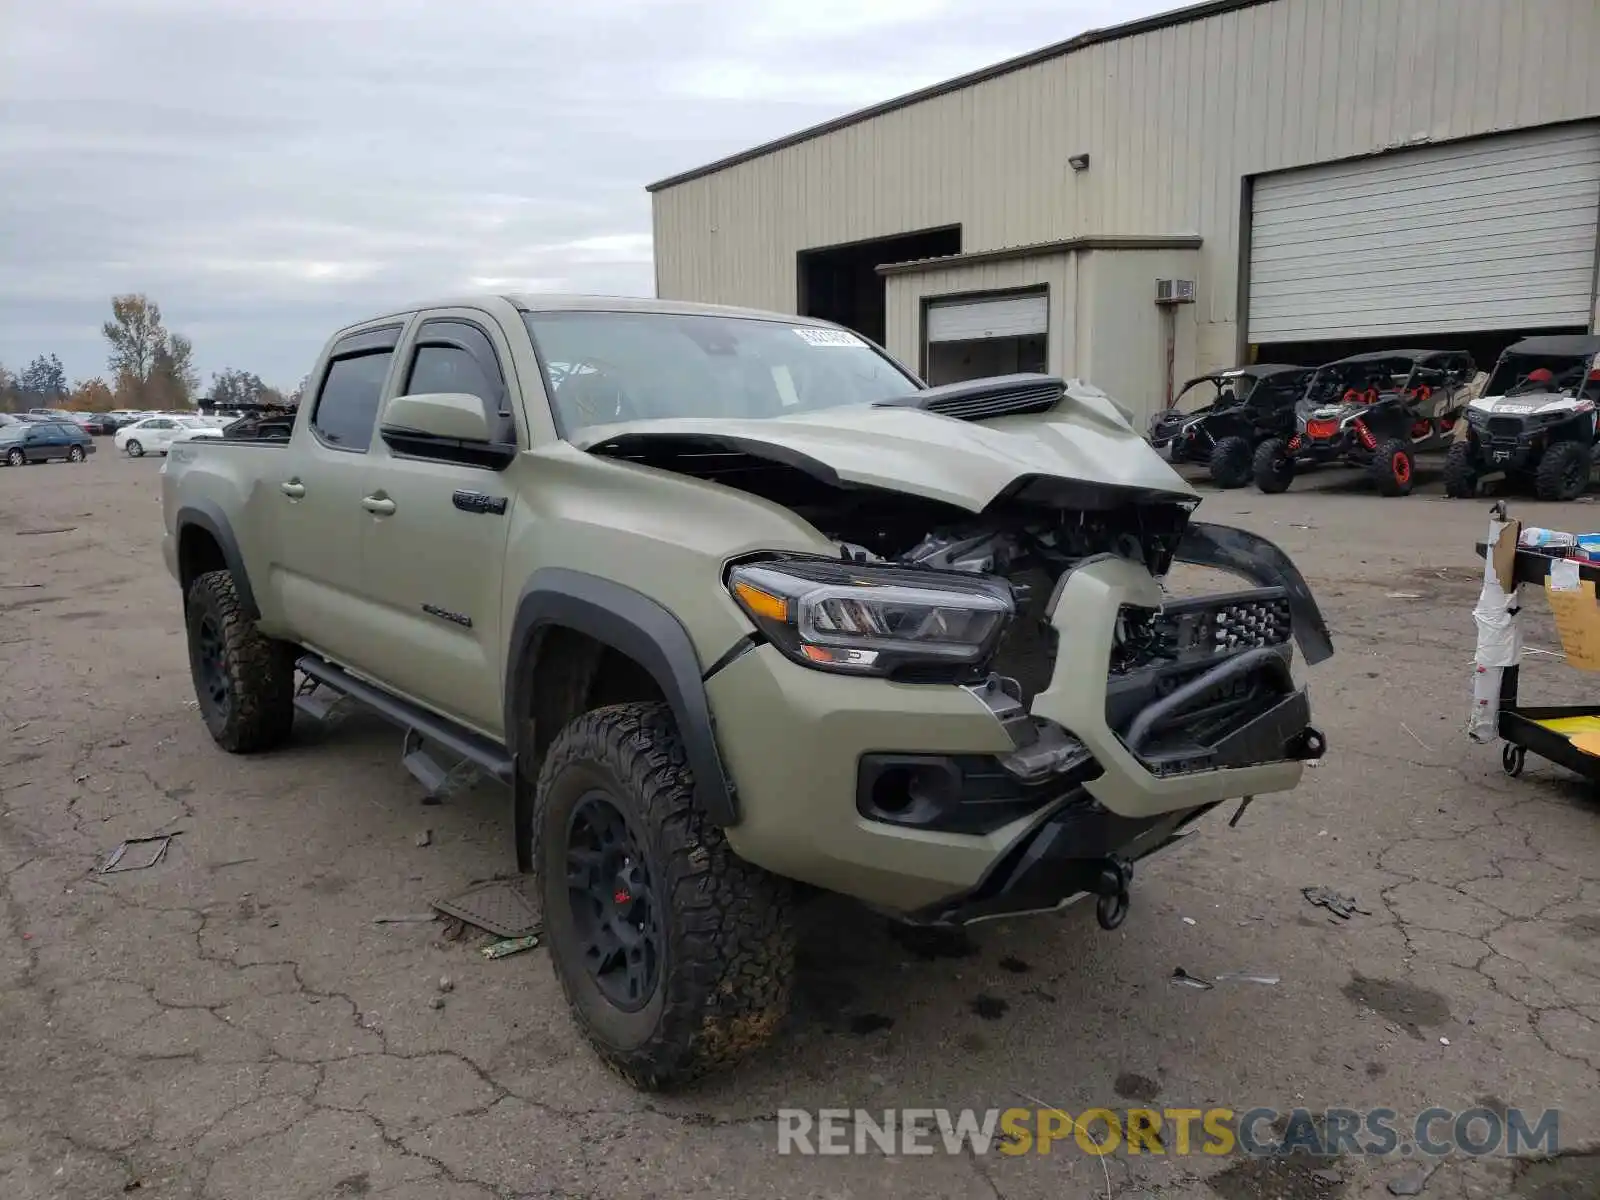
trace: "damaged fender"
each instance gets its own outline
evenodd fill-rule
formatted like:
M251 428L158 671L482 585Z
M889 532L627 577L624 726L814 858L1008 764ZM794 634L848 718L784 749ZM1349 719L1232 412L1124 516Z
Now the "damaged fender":
M1314 665L1329 659L1334 653L1329 630L1307 583L1286 553L1265 538L1231 527L1191 521L1187 526L1174 555L1175 561L1220 569L1239 575L1263 587L1282 586L1289 600L1294 636L1308 664Z

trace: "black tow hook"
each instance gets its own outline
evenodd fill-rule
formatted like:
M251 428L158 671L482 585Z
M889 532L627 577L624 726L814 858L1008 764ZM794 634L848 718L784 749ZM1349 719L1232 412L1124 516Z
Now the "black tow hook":
M1097 895L1096 912L1097 921L1101 928L1108 931L1118 928L1125 920L1130 907L1130 887L1133 871L1132 863L1109 857L1102 866L1094 890Z

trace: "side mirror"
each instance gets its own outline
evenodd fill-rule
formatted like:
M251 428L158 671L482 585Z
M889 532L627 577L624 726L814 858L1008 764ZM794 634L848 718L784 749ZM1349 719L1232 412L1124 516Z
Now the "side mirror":
M379 427L380 436L391 449L404 455L499 469L513 461L517 452L516 444L496 441L484 411L484 403L478 396L458 393L432 393L393 397L384 408Z

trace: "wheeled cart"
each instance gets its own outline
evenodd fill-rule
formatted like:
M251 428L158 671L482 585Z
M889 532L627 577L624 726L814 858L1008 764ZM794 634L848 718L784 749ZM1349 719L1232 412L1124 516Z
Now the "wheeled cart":
M1530 706L1519 703L1520 639L1512 639L1516 644L1508 663L1500 669L1499 693L1494 726L1502 745L1502 767L1513 778L1522 772L1529 751L1593 781L1600 782L1600 697L1588 705ZM1554 569L1575 602L1595 604L1589 588L1600 589L1600 562L1568 559L1532 548L1517 548L1512 565L1512 588L1504 593L1510 622L1514 624L1520 612L1520 585L1531 584L1543 591ZM1599 666L1586 648L1569 644L1567 629L1563 629L1563 647L1570 665L1593 672ZM1513 521L1504 533L1515 538L1517 527ZM1479 554L1488 556L1488 544L1478 543ZM1480 638L1479 672L1485 657ZM1600 625L1600 608L1589 619ZM1503 518L1503 507L1496 510Z

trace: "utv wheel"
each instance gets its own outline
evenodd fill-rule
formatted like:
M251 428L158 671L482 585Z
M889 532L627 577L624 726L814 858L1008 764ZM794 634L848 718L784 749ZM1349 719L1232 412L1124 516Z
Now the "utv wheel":
M224 570L202 574L191 584L185 605L190 664L199 710L214 741L233 754L269 750L287 739L293 720L294 669L293 648L287 644L262 635L244 612L231 574Z
M75 464L83 462L85 458L85 453L81 447L74 445L69 449L68 456L68 461Z
M1403 440L1396 438L1380 443L1373 453L1368 470L1374 484L1380 494L1387 497L1407 496L1413 488L1414 462L1410 446Z
M1563 501L1575 499L1586 491L1590 482L1591 464L1591 451L1587 445L1574 441L1560 441L1549 446L1539 464L1535 474L1535 490L1539 499L1549 501Z
M1234 436L1220 439L1213 448L1209 465L1211 477L1220 488L1229 489L1243 487L1251 481L1253 466L1252 448L1245 438Z
M555 738L540 773L535 801L535 871L552 961L570 1007L588 1039L606 1062L640 1089L665 1089L736 1061L766 1042L787 1014L794 961L790 884L737 859L722 834L697 808L683 746L666 705L639 701L596 710L578 717Z
M15 467L24 465L26 461L25 453L19 448L13 448L6 454L6 461L8 465Z
M1253 459L1253 476L1255 484L1261 492L1271 494L1281 493L1287 490L1295 475L1295 463L1288 450L1288 443L1282 438L1270 438L1257 446Z
M1453 443L1448 450L1444 465L1444 481L1446 496L1453 498L1473 498L1477 492L1479 475L1474 450L1470 442L1464 440Z
M129 456L137 458L143 456L144 450L140 442L131 438L126 444L126 450Z

